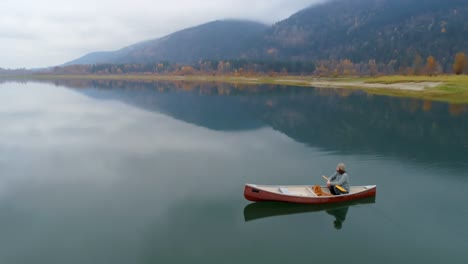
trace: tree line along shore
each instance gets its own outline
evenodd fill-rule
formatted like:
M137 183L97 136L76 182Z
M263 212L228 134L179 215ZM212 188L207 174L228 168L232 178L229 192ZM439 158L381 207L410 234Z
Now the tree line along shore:
M42 74L40 75L28 75L20 78L27 80L51 81L56 80L80 80L125 81L132 81L155 82L159 81L182 82L189 84L204 83L224 83L231 84L235 87L244 88L252 87L252 85L272 85L346 89L355 90L363 90L370 94L417 98L434 101L440 101L459 104L468 104L468 75L448 75L426 76L402 76L398 75L390 76L368 77L327 77L305 76L294 76L290 75L273 77L264 75L250 76L214 75L191 75L187 76L173 75L141 74L102 74L48 75Z
M456 103L468 103L468 60L463 53L457 53L453 60L453 64L450 70L442 68L434 57L430 56L424 60L417 54L412 65L402 67L396 72L394 63L378 64L375 60L371 60L367 63L354 63L348 59L342 60L333 60L313 62L295 61L282 62L278 61L226 60L206 60L187 65L165 62L141 64L101 64L60 66L33 72L20 71L21 75L27 78L44 79L64 78L73 79L78 78L100 80L138 80L155 81L160 80L202 82L221 82L241 84L269 84L303 86L356 89L365 89L367 93L397 96L414 97ZM8 71L2 70L2 74L8 76Z
M350 59L336 60L302 61L260 60L235 59L221 60L201 60L197 62L188 64L171 63L166 61L139 64L131 63L126 63L122 64L114 63L75 65L58 66L39 71L44 74L154 74L187 76L194 75L218 75L251 76L263 75L274 76L299 75L310 75L322 77L353 76L368 76L397 75L414 76L425 75L454 74L459 75L464 74L468 74L468 60L462 51L454 56L453 63L448 66L443 66L437 62L437 58L430 56L424 59L418 54L416 54L411 64L402 64L395 60L391 60L386 63L380 63L373 59L366 62L354 63Z

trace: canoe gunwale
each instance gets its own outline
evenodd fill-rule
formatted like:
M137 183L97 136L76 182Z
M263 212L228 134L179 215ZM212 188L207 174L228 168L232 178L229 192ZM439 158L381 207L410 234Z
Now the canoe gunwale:
M305 188L310 185L268 185L246 184L244 190L244 196L247 200L255 202L268 201L274 201L307 204L322 204L349 201L362 198L376 196L376 185L357 186L353 186L350 188L363 188L364 190L358 192L333 196L305 196L292 193L288 194L276 192L264 189L265 188L278 188L282 187L287 188ZM327 187L321 186L323 188Z

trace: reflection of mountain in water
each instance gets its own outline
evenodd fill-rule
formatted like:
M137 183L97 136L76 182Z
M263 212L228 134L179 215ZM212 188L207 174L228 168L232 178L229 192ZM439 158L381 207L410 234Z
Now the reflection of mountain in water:
M424 102L419 100L387 97L381 96L369 97L362 93L352 93L342 90L345 96L340 96L335 90L318 90L313 94L295 95L285 100L279 98L271 104L276 106L260 112L262 120L276 129L301 142L327 150L353 154L362 153L372 153L381 154L433 162L456 162L465 163L463 158L468 148L468 126L468 119L467 106L452 106L441 103ZM258 99L252 98L250 102L254 105L261 105Z
M381 96L370 96L363 92L345 90L266 86L234 87L230 85L175 83L165 82L155 83L111 81L101 81L66 83L57 83L73 87L89 87L76 90L94 98L118 100L151 111L157 111L190 123L216 130L240 130L253 129L268 125L299 142L326 150L353 154L366 153L407 158L422 162L454 162L466 167L465 156L468 150L468 105L454 105L410 99Z
M127 84L119 88L115 88L121 82L91 82L93 89L80 89L79 91L89 96L100 99L105 99L118 100L127 104L147 110L159 112L189 123L215 130L231 131L256 129L264 125L256 119L244 108L239 106L239 98L227 96L219 96L207 94L201 95L197 92L180 90L175 89L174 84L166 83L164 88L152 83L139 83L137 88L133 89L131 84Z

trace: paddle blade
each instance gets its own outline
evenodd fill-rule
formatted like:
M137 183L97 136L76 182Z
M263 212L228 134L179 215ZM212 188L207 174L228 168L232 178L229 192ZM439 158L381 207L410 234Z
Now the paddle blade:
M347 193L347 190L341 186L339 185L335 185L336 188L343 192Z

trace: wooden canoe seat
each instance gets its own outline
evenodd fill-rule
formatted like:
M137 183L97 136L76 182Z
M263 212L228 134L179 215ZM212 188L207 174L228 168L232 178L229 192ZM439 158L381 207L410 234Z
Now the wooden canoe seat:
M311 193L312 197L313 196L317 197L317 194L308 187L305 188Z

